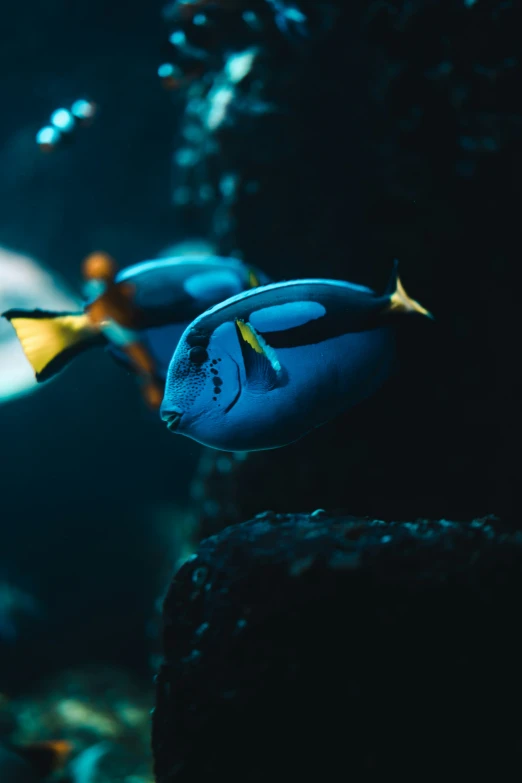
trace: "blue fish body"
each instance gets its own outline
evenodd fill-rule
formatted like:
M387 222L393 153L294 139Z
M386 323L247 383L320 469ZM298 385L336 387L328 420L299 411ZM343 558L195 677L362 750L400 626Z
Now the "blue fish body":
M219 257L184 256L142 262L119 271L115 283L126 282L135 286L133 302L144 313L143 325L137 330L139 339L146 347L155 361L159 377L164 379L175 348L181 336L194 318L213 305L269 280L263 272L236 259ZM115 359L128 365L127 357L118 347L109 342L107 348Z
M161 414L169 429L213 448L230 451L251 451L275 448L289 444L375 392L391 373L396 359L395 319L401 312L428 312L404 293L395 269L386 293L380 297L368 288L334 280L300 280L268 285L234 297L216 306L196 319L183 334L169 366Z
M37 382L44 382L56 375L78 355L88 349L105 346L114 358L129 369L141 373L144 366L134 362L127 348L129 344L138 345L153 367L155 383L161 388L174 350L181 336L192 321L210 307L221 301L270 281L264 273L233 258L190 256L186 255L144 262L125 268L116 276L114 283L94 277L88 284L90 297L86 297L83 312L55 312L38 309L30 310L12 309L2 314L15 329L23 350L33 369ZM93 310L98 313L97 320L92 318Z

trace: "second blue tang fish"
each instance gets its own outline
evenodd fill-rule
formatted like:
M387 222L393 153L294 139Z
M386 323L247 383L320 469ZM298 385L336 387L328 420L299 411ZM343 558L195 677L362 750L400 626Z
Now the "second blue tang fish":
M429 315L428 311L406 294L399 279L396 264L386 292L380 296L368 288L340 281L313 279L270 284L236 296L214 307L196 319L181 337L168 371L161 414L169 429L216 449L231 451L252 451L270 449L289 444L375 392L392 372L396 356L395 323L407 313Z
M180 337L192 320L212 305L239 293L269 281L264 273L234 258L189 256L183 256L142 262L123 269L116 275L114 291L117 295L118 286L125 286L132 291L132 305L135 316L133 327L137 337L154 359L159 380L164 380L168 366ZM35 372L36 379L40 382L50 379L80 353L92 347L105 346L114 358L132 369L118 345L92 326L86 314L95 301L86 302L85 312L73 313L13 310L4 313L16 331L24 351Z

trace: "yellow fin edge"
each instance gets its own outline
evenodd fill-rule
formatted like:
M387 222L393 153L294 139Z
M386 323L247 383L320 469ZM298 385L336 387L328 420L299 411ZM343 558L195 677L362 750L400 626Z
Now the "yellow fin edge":
M257 336L253 330L250 325L241 320L236 319L236 323L241 335L242 339L247 343L258 353L265 353L263 346L260 343Z
M25 355L37 376L60 354L67 349L92 338L97 332L86 314L76 314L58 315L54 317L31 317L29 313L27 316L15 316L10 321L20 342Z

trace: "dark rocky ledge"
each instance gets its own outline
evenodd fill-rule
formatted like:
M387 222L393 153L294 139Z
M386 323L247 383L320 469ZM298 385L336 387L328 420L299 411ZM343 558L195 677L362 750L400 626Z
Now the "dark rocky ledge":
M240 781L339 780L387 780L393 775L424 781L435 774L461 780L488 773L503 781L522 771L522 637L520 626L522 587L522 535L503 532L493 517L464 524L445 521L385 522L319 513L275 516L269 512L202 542L196 556L176 573L164 604L164 661L157 679L157 704L153 719L153 745L157 783L194 783L206 780Z

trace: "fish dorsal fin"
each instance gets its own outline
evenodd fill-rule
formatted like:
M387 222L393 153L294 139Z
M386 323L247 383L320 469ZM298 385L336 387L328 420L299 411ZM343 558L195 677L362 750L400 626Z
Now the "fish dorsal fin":
M281 367L274 350L270 348L263 339L249 323L237 319L235 323L244 363L248 387L252 390L263 391L269 391L278 385Z

